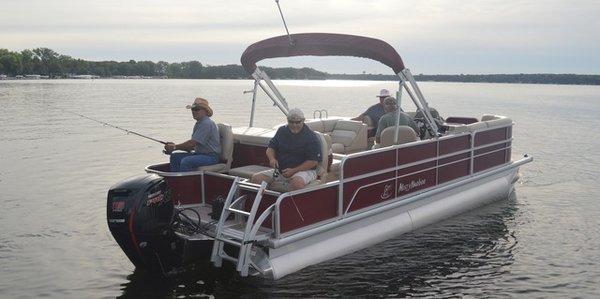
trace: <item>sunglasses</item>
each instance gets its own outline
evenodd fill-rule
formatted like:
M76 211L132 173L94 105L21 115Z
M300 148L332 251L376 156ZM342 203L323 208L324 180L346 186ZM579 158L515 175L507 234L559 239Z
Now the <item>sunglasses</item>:
M304 121L296 121L288 120L288 123L291 124L300 124Z
M195 111L205 110L203 108L199 107L194 107L196 108L191 108L192 111L197 112Z

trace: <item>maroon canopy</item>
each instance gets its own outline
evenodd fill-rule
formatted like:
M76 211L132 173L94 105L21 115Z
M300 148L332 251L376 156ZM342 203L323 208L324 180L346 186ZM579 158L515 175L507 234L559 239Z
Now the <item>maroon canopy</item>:
M245 70L249 73L253 73L256 68L256 63L261 60L268 58L300 56L349 56L369 58L380 62L388 66L398 73L404 69L404 65L402 59L392 46L381 40L367 37L339 34L317 33L291 34L292 46L287 35L280 36L267 39L254 43L247 48L242 55L241 62Z

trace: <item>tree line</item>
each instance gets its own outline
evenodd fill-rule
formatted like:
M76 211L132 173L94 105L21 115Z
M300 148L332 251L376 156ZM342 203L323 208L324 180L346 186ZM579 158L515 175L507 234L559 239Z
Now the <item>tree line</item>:
M124 62L110 61L87 61L60 54L49 48L36 48L15 52L0 48L0 74L12 77L20 75L34 74L47 76L55 78L67 77L71 75L93 75L103 77L126 76L137 76L198 79L245 79L250 78L241 65L234 64L217 66L205 65L198 61L193 61L170 63L163 61L158 62L129 60ZM506 83L559 84L577 84L600 85L600 75L556 74L509 74L461 75L425 75L421 74L413 76L419 81ZM396 76L392 75L372 74L331 74L310 68L278 68L260 67L274 79L304 79L319 80L330 79L353 80L397 80Z
M580 85L600 85L600 75L563 74L475 74L467 75L463 74L455 75L428 75L420 74L414 76L415 80L420 81L449 82L487 83L512 83L535 84L557 84ZM397 80L396 75L366 74L331 74L328 79L351 80Z
M216 66L204 65L198 61L191 61L176 63L130 60L125 62L109 61L87 61L60 54L49 48L36 48L34 49L27 49L20 52L13 52L6 49L0 49L0 73L12 77L20 75L34 74L52 77L65 77L69 75L93 75L102 77L125 76L138 76L199 79L211 79L215 78L230 79L250 78L241 65L236 64ZM288 79L325 79L328 74L309 68L264 68L265 71L275 78Z

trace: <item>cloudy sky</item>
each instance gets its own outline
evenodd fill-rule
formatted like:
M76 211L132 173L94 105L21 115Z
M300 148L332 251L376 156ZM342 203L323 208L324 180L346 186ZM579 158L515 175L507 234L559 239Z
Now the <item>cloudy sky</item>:
M540 1L512 0L447 1L431 0L279 0L291 33L312 32L327 32L363 35L383 39L395 47L413 73L439 74L482 73L567 73L600 74L600 0L550 0ZM146 60L175 62L194 60L213 65L239 63L239 58L245 47L256 41L285 33L276 5L274 0L194 0L106 0L100 1L78 0L0 0L0 47L14 51L28 48L47 47L73 57L91 60ZM309 66L329 72L357 73L361 72L388 73L388 69L368 60L351 58L295 58L270 60L261 64L275 66Z

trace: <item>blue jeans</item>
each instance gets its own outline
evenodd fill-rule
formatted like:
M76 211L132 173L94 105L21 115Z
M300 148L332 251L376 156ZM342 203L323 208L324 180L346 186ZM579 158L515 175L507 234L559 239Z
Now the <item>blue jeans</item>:
M196 154L184 152L175 152L170 154L170 168L171 172L180 172L195 171L198 167L203 166L212 165L218 163L218 156L215 154Z

